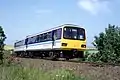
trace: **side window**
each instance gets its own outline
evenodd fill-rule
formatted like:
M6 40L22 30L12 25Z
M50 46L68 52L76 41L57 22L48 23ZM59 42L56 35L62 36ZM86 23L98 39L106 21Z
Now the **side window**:
M36 37L34 37L36 36L32 37L32 41L30 42L35 43L36 41Z
M24 40L20 40L22 41L16 42L14 46L17 47L25 45L24 44Z
M44 41L48 40L47 39L47 33L44 33Z
M57 39L61 39L62 29L61 28L57 30Z
M14 45L14 47L17 47L17 41Z
M30 37L30 42L31 44L35 42L34 39L34 37L32 37L31 39Z
M61 28L56 30L55 30L52 32L53 40L56 40L61 39L62 29Z
M47 36L47 40L50 41L52 40L52 32L48 32Z
M29 44L33 43L31 42L31 38L28 38L28 44Z
M36 40L37 44L40 40L38 39L40 39L38 34L36 37Z
M36 41L38 44L41 40L41 35L37 35Z
M39 42L50 41L52 40L52 32L47 32L49 33L40 34L39 37Z
M52 39L54 42L57 38L57 32L58 31L54 30L52 32Z
M37 36L32 37L28 38L28 44L32 44L37 42Z
M27 44L30 44L31 40L30 39L32 38L28 38L28 40Z
M48 33L46 33L46 40L44 41L48 41Z
M43 34L40 34L40 42L43 42L44 41L44 37Z

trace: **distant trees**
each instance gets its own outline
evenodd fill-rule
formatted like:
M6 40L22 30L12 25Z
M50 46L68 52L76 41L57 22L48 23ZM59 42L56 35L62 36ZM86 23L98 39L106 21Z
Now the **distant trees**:
M3 58L4 60L3 56L4 54L3 50L4 52L4 44L5 46L4 42L6 38L6 36L3 30L2 26L0 26L0 60L3 64Z
M108 28L105 28L105 32L102 32L98 35L100 36L96 36L94 37L95 39L92 44L97 48L99 52L97 53L92 54L89 58L90 60L95 61L109 62L112 63L119 63L120 61L120 27L114 25L110 25L109 23Z

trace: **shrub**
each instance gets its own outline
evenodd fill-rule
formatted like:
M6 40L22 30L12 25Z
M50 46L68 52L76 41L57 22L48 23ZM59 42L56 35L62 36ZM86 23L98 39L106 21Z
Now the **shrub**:
M0 25L0 64L4 64L3 63L4 56L3 58L4 54L3 52L4 50L4 44L5 46L4 42L6 38L5 34L4 33L3 29Z
M99 52L95 54L94 53L91 57L92 60L95 59L95 61L99 61L113 63L119 63L120 61L120 27L113 25L113 26L109 24L108 28L105 29L105 32L102 32L98 35L100 36L95 36L94 38L96 39L93 41L93 45L97 48Z

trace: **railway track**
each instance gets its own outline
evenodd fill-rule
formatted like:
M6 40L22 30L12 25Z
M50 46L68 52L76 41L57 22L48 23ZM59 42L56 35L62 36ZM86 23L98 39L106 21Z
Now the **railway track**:
M98 67L107 66L120 66L120 62L119 64L115 63L107 63L97 62L83 61L79 59L74 58L76 59L71 59L67 60L64 58L59 58L56 60L52 60L51 58L47 57L46 57L42 59L40 57L36 57L32 58L27 57L24 59L37 59L42 60L53 61L57 62L56 61L60 62L59 61L66 62L70 63L69 62L81 64L88 64L90 66L94 66L95 67L100 66ZM10 55L13 56L15 55ZM20 58L21 58L21 57L20 56Z
M97 62L83 61L82 61L78 59L74 59L66 60L62 58L56 59L58 60L53 60L49 58L45 58L41 59L40 57L37 57L33 58L23 58L26 59L35 59L44 60L56 62L62 62L60 61L65 62L66 62L70 63L68 62L72 63L85 64L89 65L90 66L98 67L109 66L120 66L120 64L112 63L107 63ZM21 59L22 59L22 58L21 57Z
M108 63L95 62L83 61L76 61L72 60L70 61L66 61L69 62L73 62L78 63L87 64L91 66L97 67L98 65L99 67L106 66L120 66L120 64Z
M65 61L67 60L56 60L59 61L69 62L76 63L80 64L78 63L83 64L88 64L90 66L94 66L95 67L100 66L98 67L107 66L120 66L120 64L112 63L108 63L96 62L85 61L81 61L77 59L73 59L69 60ZM47 60L47 59L46 58L46 60ZM48 58L48 60L49 60L49 59Z

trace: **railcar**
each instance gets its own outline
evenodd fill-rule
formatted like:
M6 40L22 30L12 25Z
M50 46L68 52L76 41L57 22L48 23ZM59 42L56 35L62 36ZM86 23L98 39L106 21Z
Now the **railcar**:
M14 51L17 56L19 56L26 57L24 56L31 57L38 56L42 58L49 57L53 59L62 58L64 58L68 60L74 58L83 58L84 56L84 52L86 49L86 33L85 28L81 27L77 25L71 24L64 24L62 25L61 25L57 27L47 30L41 32L37 34L27 36L22 40L18 41L14 43Z

